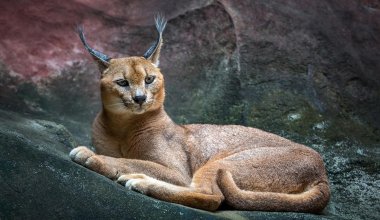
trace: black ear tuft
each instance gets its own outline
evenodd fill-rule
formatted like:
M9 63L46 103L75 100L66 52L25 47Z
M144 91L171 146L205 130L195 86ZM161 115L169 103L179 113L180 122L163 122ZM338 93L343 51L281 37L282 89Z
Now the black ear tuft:
M89 46L87 42L84 34L84 30L83 26L77 26L77 32L83 44L87 51L91 54L95 61L97 61L98 65L101 70L102 71L109 66L110 63L108 62L112 59L110 57L106 55L101 52L94 49Z
M154 64L157 66L158 66L159 62L160 51L163 43L163 39L162 34L166 26L167 22L163 15L159 14L158 13L155 17L155 24L158 34L158 36L156 42L145 52L144 57L145 58L149 60Z

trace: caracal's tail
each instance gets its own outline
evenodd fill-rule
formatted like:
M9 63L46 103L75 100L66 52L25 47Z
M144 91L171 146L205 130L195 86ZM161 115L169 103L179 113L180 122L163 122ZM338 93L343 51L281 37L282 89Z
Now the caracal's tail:
M287 211L300 212L317 213L322 211L329 201L330 193L327 181L321 181L316 183L307 190L298 194L292 194L268 192L258 192L241 190L235 183L230 172L223 170L219 170L218 175L218 184L225 198L226 203L234 208L242 210L272 211Z

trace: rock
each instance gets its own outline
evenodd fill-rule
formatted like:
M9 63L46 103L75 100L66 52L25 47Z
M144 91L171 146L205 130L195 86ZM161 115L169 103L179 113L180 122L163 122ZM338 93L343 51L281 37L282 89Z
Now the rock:
M213 213L194 209L179 205L156 200L141 194L131 191L116 183L71 161L68 156L69 151L77 145L72 136L64 126L48 121L27 119L18 114L0 110L0 118L2 122L0 126L0 215L0 219L17 219L21 218L40 219L144 219L236 219L254 218L283 219L320 219L320 216L308 214L223 211Z
M97 70L82 61L89 58L73 30L74 25L80 23L84 24L89 41L97 48L115 57L126 55L142 55L154 39L153 15L159 11L164 12L169 19L161 68L168 77L169 82L177 82L180 78L185 85L181 88L174 83L168 84L168 94L183 94L168 96L168 103L181 101L183 107L177 111L170 110L175 118L185 121L202 121L219 122L227 120L224 115L228 112L230 120L250 125L257 124L255 112L259 109L265 108L267 101L277 105L283 105L282 110L273 109L270 115L282 117L294 108L312 108L318 113L352 118L354 123L356 118L373 127L372 132L378 132L380 127L378 98L380 93L379 60L380 41L376 38L380 33L380 6L375 0L359 1L351 0L347 1L339 0L270 2L222 0L218 2L193 0L183 1L173 4L166 0L162 1L152 0L142 2L136 0L126 1L101 2L73 1L65 2L54 0L38 4L17 1L0 3L2 10L0 20L4 20L1 27L0 43L3 49L0 53L0 58L13 73L29 79L37 80L59 73L74 66L79 62L95 74ZM222 103L227 100L230 108L215 115ZM189 114L197 111L200 107L207 110L203 118L198 114ZM205 101L200 101L199 96L207 96ZM261 121L271 121L264 117ZM220 85L228 85L227 89Z
M77 145L68 131L61 125L51 122L39 120L30 120L13 113L1 111L0 139L1 165L0 173L1 179L0 215L1 219L18 218L73 218L77 219L88 218L125 218L138 219L150 216L161 220L170 213L173 218L179 218L184 215L204 218L210 214L157 201L128 190L106 178L84 168L72 162L68 156L69 151Z
M212 217L284 219L307 218L376 219L380 214L379 200L380 136L380 62L380 40L375 36L380 36L380 5L374 0L267 1L179 1L175 4L168 0L126 1L51 1L37 4L25 1L1 2L0 27L0 92L0 109L19 113L3 113L1 127L1 153L2 171L1 180L8 179L12 184L1 182L5 197L1 196L1 212L8 216L12 213L21 218L32 212L36 216L48 217L38 208L44 205L52 208L44 211L51 214L55 212L64 217L104 216L114 206L122 213L134 213L140 217L147 216L146 212L138 214L137 208L144 205L166 217L164 210L173 210L173 217L190 216L194 213L202 213L208 218L208 214L173 205L156 201L123 189L106 179L73 164L67 159L67 153L75 144L90 145L90 123L100 108L98 71L72 30L76 23L84 24L89 44L113 57L129 55L142 55L156 37L152 18L157 11L163 11L169 20L165 34L160 67L165 76L167 96L166 109L177 123L191 123L239 124L261 128L314 148L324 157L332 189L332 199L323 216L285 213L239 212L220 212ZM73 183L57 181L68 172ZM69 188L82 182L86 188L82 191ZM25 185L16 183L22 178L33 181ZM104 191L112 196L112 202L104 199ZM84 204L74 196L75 192L89 204ZM110 212L114 218L122 217L118 213ZM101 189L96 189L96 184L104 184ZM132 198L134 206L125 201ZM72 136L66 130L55 123L64 125ZM84 208L76 212L74 207ZM17 194L17 190L26 194Z

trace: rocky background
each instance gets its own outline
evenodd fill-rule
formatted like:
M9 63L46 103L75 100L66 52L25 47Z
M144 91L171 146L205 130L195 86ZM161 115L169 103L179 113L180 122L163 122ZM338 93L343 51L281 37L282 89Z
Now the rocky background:
M284 219L375 219L380 215L380 5L378 0L289 0L285 1L244 0L240 1L224 0L217 1L121 0L105 1L97 0L37 1L0 1L0 193L0 219L17 218L125 218L190 219L221 218L240 219L251 218ZM238 124L260 128L312 147L323 155L329 175L332 191L332 200L322 215L279 213L224 211L209 213L155 200L127 190L103 177L76 165L69 160L68 153L75 145L90 145L90 124L100 107L98 84L99 74L89 55L85 51L74 31L76 25L83 24L90 45L113 57L142 55L155 39L153 17L158 12L164 13L169 20L164 36L165 43L161 55L161 69L165 76L167 92L166 109L177 123Z

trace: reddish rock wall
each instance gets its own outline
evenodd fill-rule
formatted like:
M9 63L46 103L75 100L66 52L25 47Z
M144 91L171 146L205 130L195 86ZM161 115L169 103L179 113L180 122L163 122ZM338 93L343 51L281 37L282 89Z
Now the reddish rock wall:
M75 136L80 144L89 143L90 123L99 109L98 70L84 49L74 31L76 24L83 24L90 45L113 57L129 55L142 55L155 39L153 17L158 12L164 13L169 20L164 36L164 46L161 59L161 69L165 76L167 92L166 109L176 122L191 123L241 124L260 128L308 145L322 153L325 160L332 186L333 198L326 212L330 218L370 219L378 216L379 180L380 101L380 3L375 0L285 0L271 1L263 0L221 1L117 0L21 1L0 1L0 109L15 111L29 117L47 119L64 124Z

